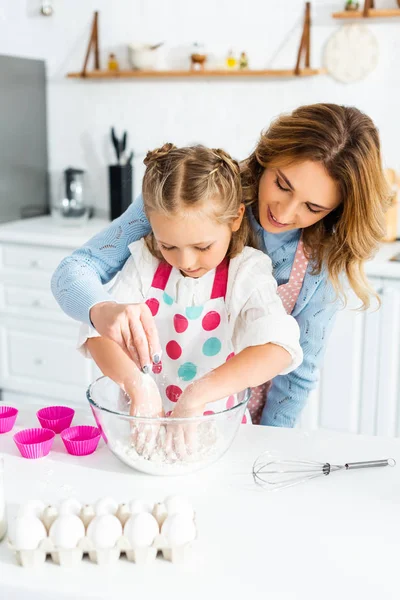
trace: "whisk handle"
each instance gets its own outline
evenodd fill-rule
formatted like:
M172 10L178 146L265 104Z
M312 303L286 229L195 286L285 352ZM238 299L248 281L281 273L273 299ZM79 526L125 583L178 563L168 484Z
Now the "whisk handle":
M347 470L354 469L370 468L375 467L396 466L396 461L392 458L388 458L390 459L371 461L347 463L346 462L345 467Z

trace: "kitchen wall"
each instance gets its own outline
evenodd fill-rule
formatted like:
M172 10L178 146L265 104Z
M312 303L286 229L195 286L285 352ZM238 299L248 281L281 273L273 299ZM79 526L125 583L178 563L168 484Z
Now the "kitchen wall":
M219 62L231 47L237 52L247 50L252 68L288 68L294 66L301 31L304 3L300 0L167 0L54 0L54 16L46 18L39 15L40 0L1 0L0 5L0 53L46 59L48 67L48 98L49 152L53 194L56 189L61 170L70 165L87 168L93 203L100 214L106 213L108 206L107 164L114 159L109 138L110 126L114 125L120 133L123 128L128 130L135 157L135 191L139 191L143 157L148 149L169 140L179 144L198 142L225 148L238 158L243 158L252 150L260 132L274 116L302 104L326 101L355 105L369 114L375 121L381 132L385 165L400 169L398 106L399 102L400 77L398 45L400 19L374 21L367 23L379 41L380 57L378 68L364 81L348 85L339 84L327 76L294 80L267 79L217 80L88 81L66 80L65 73L81 69L89 37L93 10L100 10L100 44L103 67L109 52L116 52L122 67L127 67L127 43L166 41L162 56L165 65L186 66L191 44L197 41L205 44L215 63ZM312 67L321 66L324 43L342 23L331 19L331 13L342 8L344 1L313 0ZM395 6L395 0L378 0L376 6Z

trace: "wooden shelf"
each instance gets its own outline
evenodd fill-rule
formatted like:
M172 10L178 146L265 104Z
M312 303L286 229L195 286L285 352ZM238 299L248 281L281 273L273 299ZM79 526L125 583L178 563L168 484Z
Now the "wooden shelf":
M368 17L364 17L362 11L346 11L333 13L332 17L336 19L352 19L379 18L393 18L397 17L400 18L400 9L368 9Z
M206 70L202 71L188 70L153 71L135 70L106 71L102 70L89 71L84 75L80 72L70 73L66 74L68 78L93 79L136 79L179 78L196 78L200 79L215 78L242 78L251 77L268 78L276 78L306 77L326 74L326 69L301 68L298 76L293 69L250 70Z

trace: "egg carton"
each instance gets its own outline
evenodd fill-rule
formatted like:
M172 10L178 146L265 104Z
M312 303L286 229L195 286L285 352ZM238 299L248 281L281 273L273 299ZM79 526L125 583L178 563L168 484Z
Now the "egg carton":
M151 564L160 555L167 561L177 564L186 563L190 558L192 547L192 542L179 546L169 546L164 536L159 535L150 547L132 547L125 536L121 536L113 548L97 548L86 536L80 540L77 547L72 549L62 549L55 546L50 538L43 539L35 550L18 550L8 539L8 547L15 553L18 564L24 567L37 567L42 565L49 556L54 563L63 567L73 567L80 563L86 554L90 561L101 566L107 566L117 563L121 556L125 555L128 561L140 565Z
M47 534L34 549L21 549L8 538L8 547L15 553L18 564L24 567L36 567L44 563L48 557L56 564L65 567L73 567L80 563L85 555L90 561L101 566L115 564L124 554L128 561L140 565L152 563L159 556L172 563L181 564L189 560L194 540L198 538L195 515L192 508L188 505L192 511L190 519L184 517L186 523L190 522L195 534L189 542L175 545L170 544L166 536L161 533L162 527L168 516L174 517L180 513L168 514L164 503L159 503L140 512L132 512L128 509L132 504L119 504L118 508L104 514L113 515L119 522L123 533L116 539L116 543L111 547L98 547L88 535L89 525L96 516L104 516L96 514L95 507L100 501L94 506L90 505L81 506L79 514L70 512L81 521L86 535L78 540L75 547L66 549L57 546L49 535L51 528L57 517L62 515L55 506L49 506L45 509L38 510L33 518ZM147 546L132 545L124 532L124 527L130 517L149 512L158 524L159 533L155 537L153 543ZM108 499L101 499L104 507ZM81 504L76 501L76 505Z

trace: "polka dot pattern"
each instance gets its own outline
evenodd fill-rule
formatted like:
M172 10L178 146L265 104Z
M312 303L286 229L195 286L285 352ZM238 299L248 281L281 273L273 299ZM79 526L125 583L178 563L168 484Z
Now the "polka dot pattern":
M166 388L165 392L168 399L172 402L177 402L182 393L182 389L178 386L174 385L170 385Z
M235 356L235 354L236 353L232 352L227 356L226 361L226 362Z
M159 301L155 298L151 298L145 301L150 310L153 316L156 316L157 312L158 314L159 306Z
M184 316L180 314L176 314L174 317L174 326L175 330L177 333L181 333L185 332L188 327L189 323L187 318Z
M172 297L168 294L165 291L163 294L163 301L169 306L171 306L172 305L174 301Z
M210 357L216 356L220 351L222 346L221 342L218 338L214 337L207 339L206 341L203 345L202 351L205 356Z
M152 369L153 373L156 374L160 374L162 371L162 363L160 362L156 364L153 364Z
M219 313L215 311L209 311L203 318L202 322L202 326L205 331L211 331L217 328L219 325L221 321L221 317Z
M215 412L211 410L208 410L204 412L203 415L205 416L210 415L214 415L215 413Z
M303 241L301 239L298 244L291 272L288 283L279 286L277 290L287 314L291 314L293 310L300 292L308 265L308 261L304 253Z
M266 382L266 383L252 389L251 394L248 405L248 409L251 416L252 424L260 424L262 414L267 398L267 394L271 384L270 382Z
M191 362L186 362L181 365L178 370L178 375L181 380L188 382L186 381L191 381L196 376L197 372L197 368L195 364Z
M173 360L175 360L179 359L182 354L182 349L180 345L175 340L169 341L166 346L166 352L169 358Z
M232 394L228 399L226 403L226 409L230 409L235 406L235 398Z
M191 320L194 320L200 317L204 308L201 306L193 306L191 307L187 307L185 311L186 313L187 318Z

